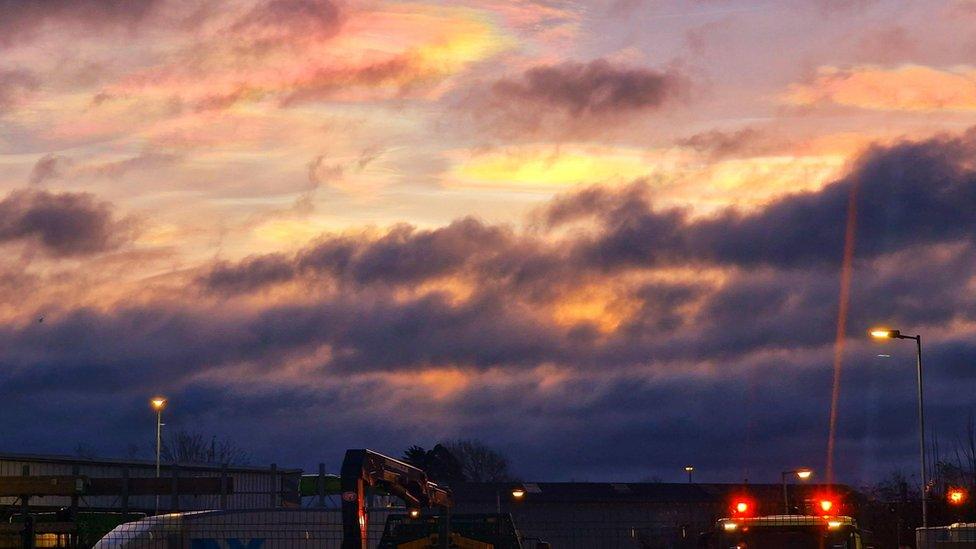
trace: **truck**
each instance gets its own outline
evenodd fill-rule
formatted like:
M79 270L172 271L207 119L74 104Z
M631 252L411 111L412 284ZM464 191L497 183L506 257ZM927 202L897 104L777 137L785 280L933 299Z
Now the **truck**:
M768 516L725 518L720 519L712 531L703 536L699 547L710 549L777 549L781 548L800 549L869 549L873 547L864 540L864 536L854 519L848 516L772 515Z

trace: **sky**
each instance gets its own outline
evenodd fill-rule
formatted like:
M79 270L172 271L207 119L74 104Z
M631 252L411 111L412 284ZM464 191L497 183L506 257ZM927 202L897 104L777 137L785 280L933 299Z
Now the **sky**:
M855 485L918 468L914 347L909 341L870 342L866 331L877 324L923 335L928 427L944 453L952 451L976 405L976 23L976 2L969 0L658 0L420 0L416 2L317 0L0 0L0 452L72 454L79 445L104 456L151 455L155 420L147 400L166 395L165 427L232 439L260 463L337 470L345 448L365 447L396 455L409 446L459 438L478 439L509 456L516 474L529 480L681 481L690 463L700 481L778 481L780 471L806 466L824 475L836 378L834 474Z

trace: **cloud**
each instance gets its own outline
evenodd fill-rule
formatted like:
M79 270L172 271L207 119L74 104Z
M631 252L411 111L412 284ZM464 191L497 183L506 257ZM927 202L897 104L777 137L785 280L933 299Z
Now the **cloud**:
M29 182L33 185L38 185L50 179L55 179L63 176L63 169L71 164L71 160L64 156L49 153L40 158L35 164L31 171L29 178Z
M548 220L551 226L582 218L595 218L603 229L597 236L580 244L578 251L592 263L646 265L685 261L788 266L837 263L843 238L847 205L852 189L857 191L858 256L873 257L911 246L972 240L975 219L969 213L976 205L976 173L971 168L976 149L972 132L960 138L937 138L927 141L901 143L888 148L876 148L865 153L847 176L816 191L792 194L773 200L754 213L730 208L706 218L690 218L688 210L655 208L645 187L639 186L621 191L595 189L560 199L551 208Z
M330 0L270 0L260 3L235 23L232 29L236 32L248 32L266 35L266 39L285 38L303 37L307 38L311 36L326 37L333 36L340 28L343 14L338 6Z
M678 87L676 75L646 69L615 66L606 60L600 59L585 63L569 62L557 65L532 67L517 80L503 79L493 84L493 93L502 100L515 100L558 109L573 115L596 115L657 108L673 95Z
M620 117L656 111L675 99L684 96L688 80L675 69L657 70L620 64L602 58L587 62L569 62L531 67L516 77L502 78L490 84L486 91L475 91L465 102L465 108L495 131L512 134L524 131L552 131L551 126L568 121L581 120L595 125Z
M451 178L451 185L479 187L502 187L550 189L599 182L629 181L645 176L652 171L656 157L642 149L570 145L572 144L544 145L527 144L520 146L499 147L481 151L474 151L459 157Z
M181 160L181 156L177 154L153 151L145 151L140 154L119 160L88 165L83 167L80 171L85 174L102 177L108 177L115 178L120 177L134 170L143 170L156 169L173 165Z
M647 471L605 454L606 447L640 455L649 464L680 459L669 445L646 452L636 441L663 437L702 453L724 475L739 475L747 464L759 469L785 458L777 448L790 448L791 457L815 465L823 456L845 214L851 189L858 188L858 226L847 360L857 367L844 370L840 439L845 475L897 466L915 457L906 421L915 395L903 372L877 363L877 345L862 338L865 329L876 321L932 333L929 349L947 369L935 368L928 382L933 391L976 389L976 378L956 373L975 358L970 341L976 303L970 292L976 257L971 214L976 186L972 134L873 148L852 165L848 174L818 191L784 196L750 212L731 210L707 217L655 206L653 189L645 184L591 188L555 199L539 212L537 224L520 228L467 217L434 229L400 224L389 228L324 235L293 253L276 253L208 264L188 286L181 277L169 293L96 308L62 304L43 322L0 322L0 347L5 348L0 395L18 405L24 395L56 397L71 409L122 408L122 415L144 413L144 395L159 391L173 396L184 422L234 426L235 432L259 429L266 441L255 440L279 461L305 459L308 425L334 446L369 444L399 451L409 437L434 439L472 431L492 443L509 446L530 474L554 479L612 469L624 479ZM533 454L581 438L587 442L571 455L537 461ZM959 414L946 403L932 412L933 422L944 422ZM891 346L892 360L911 365L911 349ZM45 422L52 430L78 429L60 415ZM23 444L51 444L40 437L26 434ZM869 445L883 441L885 454L872 454Z
M30 92L36 89L39 84L38 78L31 72L21 69L0 69L0 115L4 114L6 111L11 110L26 99Z
M158 4L159 0L47 0L40 2L29 0L0 0L0 46L9 46L29 37L44 26L81 27L88 29L102 29L112 26L130 26L138 23L151 14Z
M943 111L970 111L976 109L976 70L964 67L951 69L941 69L925 66L908 64L894 68L866 65L844 68L828 66L819 68L811 82L794 84L783 94L782 99L787 104L799 106L838 105L863 109L918 112Z
M87 255L109 251L117 248L131 238L131 222L117 219L114 215L110 204L98 201L93 195L85 193L53 193L45 191L18 190L10 193L0 201L0 242L9 242L27 240L38 243L42 248L55 257L63 257Z
M424 286L438 297L424 306L460 301L470 305L462 316L495 323L480 316L533 315L550 325L543 337L555 340L581 362L633 364L643 356L697 361L709 356L743 356L765 347L827 346L834 334L829 330L803 330L804 322L828 328L835 316L836 274L842 255L846 214L852 189L857 188L857 259L867 282L857 283L857 298L872 304L874 318L946 323L960 293L965 293L975 245L972 211L976 204L976 176L970 166L976 154L971 135L875 148L863 156L848 175L818 191L788 195L748 213L730 209L711 216L692 217L687 210L655 208L650 187L641 183L618 188L596 187L559 197L540 212L541 231L525 232L466 218L441 228L424 230L401 224L385 232L326 236L294 254L272 254L218 264L198 279L203 288L219 296L234 296L295 282L315 289L345 292L391 291L421 298ZM913 266L939 264L946 275L926 278L931 283L907 289L905 281L927 277ZM655 278L652 274L687 269L721 274L715 278ZM644 337L650 327L680 341L663 350ZM744 307L757 313L752 323L734 327ZM468 356L444 360L487 364L492 362ZM506 344L492 340L490 347L501 352ZM501 311L493 308L496 300L511 304ZM931 301L914 301L923 290ZM613 336L599 346L602 332ZM943 305L926 311L922 303ZM588 285L604 288L601 293L587 289Z
M326 236L294 254L273 254L218 264L198 280L203 287L219 295L236 295L291 282L352 291L430 288L467 299L511 299L551 318L571 319L567 326L611 327L622 331L644 325L675 326L683 323L653 305L655 301L669 303L667 310L692 308L702 315L687 322L704 330L683 332L696 357L718 352L749 352L752 333L769 342L797 344L798 331L781 320L794 309L805 309L805 320L829 324L833 317L834 276L842 256L847 208L852 190L856 189L857 257L874 282L863 288L867 301L883 301L907 279L922 275L909 268L898 268L910 255L943 265L949 278L967 271L976 228L970 212L976 207L976 175L970 167L976 152L971 134L900 144L868 151L845 177L817 191L786 195L748 213L731 208L709 216L692 217L687 209L655 208L652 189L642 182L618 188L596 187L555 198L540 214L541 230L528 233L467 218L438 229L421 230L403 223L385 232ZM690 268L721 272L724 284L632 281L629 274ZM750 325L742 331L721 329L722 337L711 337L706 331L732 322L748 302L766 305L771 320L767 328ZM966 276L954 283L932 276L945 290L928 289L931 295L954 295L966 286ZM925 312L891 297L886 299L921 319ZM829 341L829 330L805 344L822 345ZM605 287L610 293L581 292L589 284ZM562 333L568 341L588 332ZM887 306L874 306L877 314L891 309Z
M784 195L751 212L728 208L708 216L693 217L688 209L655 207L651 187L641 182L619 188L595 187L556 198L540 213L544 228L549 232L587 222L594 230L570 233L569 237L523 234L468 218L439 229L421 230L402 224L381 235L327 236L292 256L276 255L253 257L237 265L223 263L202 279L204 285L221 292L248 289L304 277L325 277L358 286L378 282L395 285L414 284L444 276L478 273L482 283L488 278L522 283L561 280L569 273L602 273L628 269L673 267L682 265L792 268L805 267L835 268L841 259L848 203L853 189L857 191L857 257L871 259L914 247L972 241L976 230L976 176L971 167L976 150L973 133L960 137L903 143L866 152L848 175L816 191Z
M683 147L687 147L714 158L721 158L768 153L774 150L785 150L787 145L781 140L775 140L763 132L754 128L745 128L733 131L727 131L713 130L699 133L677 140L676 144Z
M887 64L910 61L912 57L917 57L919 48L917 41L906 27L899 25L894 25L870 30L859 37L856 43L857 50L855 54L858 59L870 63L882 63Z
M251 257L238 264L220 263L200 280L206 287L222 292L253 289L271 283L290 280L303 273L311 276L326 275L357 285L376 283L395 285L420 282L440 276L454 274L469 267L475 269L501 254L515 251L519 246L513 233L508 229L489 226L473 218L464 218L445 227L431 230L419 230L407 224L399 225L375 239L366 234L325 238L292 256L277 254Z
M100 105L135 100L177 101L203 116L245 104L267 101L271 106L290 107L324 101L357 102L403 98L421 99L444 92L438 88L453 76L504 48L504 39L492 22L470 10L415 5L408 8L391 5L349 10L327 0L271 0L209 25L196 43L172 53L167 64L145 66L104 87L96 96ZM229 17L233 21L218 24Z

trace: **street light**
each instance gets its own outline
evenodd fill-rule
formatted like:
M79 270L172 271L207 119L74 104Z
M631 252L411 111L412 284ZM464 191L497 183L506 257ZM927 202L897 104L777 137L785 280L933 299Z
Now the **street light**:
M150 403L152 408L156 411L156 479L160 478L161 437L161 429L162 425L161 418L162 409L167 405L167 400L162 397L158 396L151 399ZM155 506L156 514L159 514L159 496L157 492L155 500Z
M953 505L962 505L966 501L967 497L966 491L960 488L953 488L948 491L947 498L949 503Z
M927 466L925 448L925 433L923 387L922 349L920 335L910 336L904 335L898 330L880 328L870 330L870 336L879 339L911 339L916 341L917 361L918 417L920 440L921 478L922 486L922 527L928 527L927 499L928 484L927 477Z
M781 475L783 490L785 514L789 515L790 513L788 487L787 480L788 476L794 476L801 480L807 480L812 476L813 470L806 468L796 469L782 472Z
M520 501L524 498L526 494L526 490L521 486L516 486L511 489L510 495L513 501ZM496 512L500 514L501 512L501 490L496 487Z
M688 474L688 480L689 484L693 483L693 479L692 476L694 471L694 467L690 465L684 467L685 472Z

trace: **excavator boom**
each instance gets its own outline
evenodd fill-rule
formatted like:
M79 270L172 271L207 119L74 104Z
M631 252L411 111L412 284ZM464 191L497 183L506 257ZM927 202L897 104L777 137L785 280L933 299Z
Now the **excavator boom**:
M408 508L417 509L437 507L443 516L445 540L447 535L448 511L454 504L449 490L431 481L423 470L397 459L366 449L351 449L346 452L342 466L340 484L342 493L343 549L368 549L368 515L366 507L366 488L382 488L390 494L403 499Z

